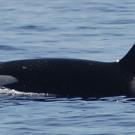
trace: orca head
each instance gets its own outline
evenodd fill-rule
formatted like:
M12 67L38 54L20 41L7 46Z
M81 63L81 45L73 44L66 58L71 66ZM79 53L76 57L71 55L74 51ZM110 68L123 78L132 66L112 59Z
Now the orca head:
M130 50L128 52L119 62L121 67L127 71L128 72L134 75L135 75L135 43Z

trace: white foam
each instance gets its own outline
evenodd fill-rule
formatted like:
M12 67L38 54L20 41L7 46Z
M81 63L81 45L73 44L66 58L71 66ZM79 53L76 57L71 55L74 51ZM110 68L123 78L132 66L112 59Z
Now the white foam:
M116 62L119 62L121 60L116 60Z
M12 89L10 89L3 87L1 88L0 89L0 94L10 95L17 96L17 95L20 96L54 96L54 95L46 93L40 93L26 92L22 92Z

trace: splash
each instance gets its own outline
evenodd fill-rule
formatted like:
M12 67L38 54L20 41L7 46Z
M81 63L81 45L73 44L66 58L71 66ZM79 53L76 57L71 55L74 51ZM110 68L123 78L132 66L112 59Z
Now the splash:
M46 97L50 96L54 96L54 95L47 93L40 93L26 92L22 92L12 89L10 89L3 87L1 88L0 89L0 93L1 95L5 95L18 96L42 96Z

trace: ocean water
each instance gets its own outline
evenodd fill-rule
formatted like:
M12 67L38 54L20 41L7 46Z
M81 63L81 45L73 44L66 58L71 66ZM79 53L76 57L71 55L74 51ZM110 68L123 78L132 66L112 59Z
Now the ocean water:
M103 61L115 61L122 58L128 51L135 42L135 1L133 0L88 0L8 0L4 1L0 0L0 61L5 61L21 59L50 57L69 58L89 59ZM0 89L0 134L3 135L48 135L128 135L135 135L135 99L130 99L122 96L118 97L111 97L96 99L88 98L90 99L74 98L56 98L56 96L33 93L23 93L12 90Z

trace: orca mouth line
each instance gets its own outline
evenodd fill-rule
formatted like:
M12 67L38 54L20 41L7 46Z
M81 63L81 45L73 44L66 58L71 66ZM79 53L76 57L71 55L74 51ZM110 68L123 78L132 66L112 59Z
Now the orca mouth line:
M31 94L36 93L40 94L41 93L45 94L47 93L61 96L70 97L98 97L119 96L123 95L128 96L135 96L135 45L134 45L125 56L120 60L116 62L104 62L87 60L79 59L75 59L53 58L31 59L11 61L0 63L0 86L5 87L11 89L11 91L16 90L21 94L25 92Z

